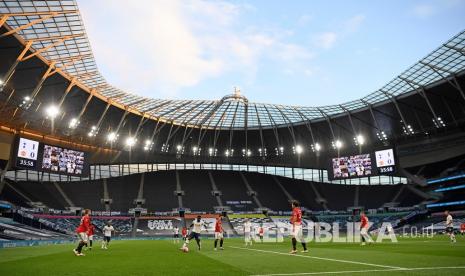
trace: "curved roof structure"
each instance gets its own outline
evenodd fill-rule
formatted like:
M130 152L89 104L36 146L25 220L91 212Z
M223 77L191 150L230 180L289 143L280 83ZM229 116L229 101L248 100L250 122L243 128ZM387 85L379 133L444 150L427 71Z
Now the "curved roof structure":
M218 100L182 100L148 99L117 88L108 83L99 71L89 43L76 1L67 0L55 1L17 1L7 0L0 2L0 26L5 22L13 29L9 32L17 33L26 41L32 43L31 47L39 54L53 64L55 68L63 72L83 85L111 102L121 104L126 110L135 111L147 117L176 124L219 129L266 127L291 124L323 118L353 111L383 102L393 97L420 89L465 69L465 31L458 34L376 91L360 99L336 105L315 107L301 106L290 106L249 102L246 98L237 94Z

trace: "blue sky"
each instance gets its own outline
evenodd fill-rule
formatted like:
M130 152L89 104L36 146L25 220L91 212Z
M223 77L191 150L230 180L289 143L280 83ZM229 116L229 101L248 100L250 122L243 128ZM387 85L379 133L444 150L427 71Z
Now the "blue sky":
M397 75L453 36L465 28L465 0L443 0L327 1L280 1L276 0L244 1L137 0L129 2L122 0L77 0L99 68L111 84L133 93L154 98L197 99L218 99L232 92L236 85L250 101L281 104L315 106L340 103L359 98L380 88Z

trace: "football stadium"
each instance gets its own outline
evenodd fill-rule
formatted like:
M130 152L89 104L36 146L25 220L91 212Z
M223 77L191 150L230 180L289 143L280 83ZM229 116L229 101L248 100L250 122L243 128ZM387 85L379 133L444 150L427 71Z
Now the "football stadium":
M0 275L386 275L465 275L465 1L333 1L222 1L192 0L180 1L0 0Z

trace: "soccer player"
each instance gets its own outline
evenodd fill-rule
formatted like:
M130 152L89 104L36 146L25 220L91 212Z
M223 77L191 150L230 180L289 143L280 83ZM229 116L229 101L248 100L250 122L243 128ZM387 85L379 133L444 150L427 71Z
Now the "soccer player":
M85 209L83 215L81 219L80 224L76 230L80 240L78 245L76 249L73 249L74 254L77 256L85 256L82 252L82 248L86 245L88 241L88 237L87 234L89 230L91 224L90 213L91 215L91 210L89 209Z
M175 226L175 228L173 230L174 233L173 240L174 243L179 243L179 230L178 226Z
M260 225L258 232L261 243L263 243L264 231L263 225Z
M223 234L224 230L222 226L222 215L218 215L220 216L216 219L215 228L215 234L214 249L216 252L217 248L218 240L220 240L220 248L221 250L225 249L223 247L224 236Z
M365 213L365 212L362 211L360 215L361 215L361 219L360 232L362 240L361 246L362 245L363 247L366 243L367 241L370 245L373 241L369 235L368 232L369 226L369 222L368 218Z
M103 249L108 249L108 246L110 242L112 234L113 232L114 234L115 230L114 228L109 221L108 221L106 225L103 228L104 237L103 240L101 247Z
M465 223L461 223L460 225L460 229L461 235L464 235L465 231Z
M252 225L249 219L247 218L246 217L244 224L243 223L244 232L245 246L252 245L252 238L251 234L252 230Z
M89 243L88 242L88 246L86 243L86 248L87 246L89 251L90 250L92 249L93 242L93 238L95 231L95 226L92 224L91 224L88 230L87 234Z
M292 244L292 248L291 254L296 254L297 252L297 239L299 239L303 247L303 251L301 252L305 253L308 252L305 240L304 239L302 229L302 212L300 208L300 205L298 201L293 201L291 205L292 207L292 215L290 219L291 224L292 226L291 230Z
M453 222L453 218L448 210L445 211L446 219L446 233L449 235L451 243L455 243L456 241L456 239L454 231Z
M201 249L201 244L200 237L201 231L205 224L200 215L193 221L193 223L188 227L190 228L194 227L184 243L181 249L184 249L189 243L191 239L195 239L199 250Z
M186 227L183 227L181 232L182 234L183 241L186 241L188 233L188 231Z

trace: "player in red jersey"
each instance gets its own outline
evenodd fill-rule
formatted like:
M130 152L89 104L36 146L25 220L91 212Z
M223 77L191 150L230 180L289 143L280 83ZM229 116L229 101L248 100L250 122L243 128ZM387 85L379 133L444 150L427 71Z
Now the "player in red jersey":
M184 241L186 240L188 233L187 228L185 227L183 227L181 232L183 240Z
M88 250L92 250L93 241L93 237L95 232L95 226L92 224L91 223L87 233L88 239L88 244L86 244L86 247L88 247Z
M297 249L296 247L298 238L302 245L304 250L301 252L305 253L308 252L305 240L304 239L302 231L302 212L299 206L300 206L299 202L297 201L293 201L292 204L292 215L290 219L290 222L292 226L291 230L292 244L293 250L289 253L293 254L297 253Z
M87 244L88 240L88 238L87 234L89 230L91 224L90 213L91 215L91 210L89 209L85 209L84 212L83 216L81 220L80 224L76 230L80 240L78 245L76 249L73 249L73 253L74 252L76 256L85 256L82 252L82 250L83 246Z
M217 249L218 239L220 242L220 248L221 250L225 249L223 247L224 236L223 234L224 230L222 226L222 215L218 215L220 216L216 219L215 228L215 235L214 248L215 252Z
M373 241L369 235L368 232L369 226L369 222L368 218L364 212L362 211L360 215L361 215L361 219L360 232L362 240L362 244L360 245L365 245L365 242L368 242L370 245Z
M260 225L258 232L261 243L263 243L264 231L263 225Z
M464 235L465 231L465 223L461 223L460 225L460 229L461 235Z

